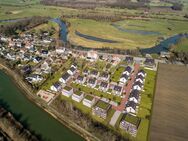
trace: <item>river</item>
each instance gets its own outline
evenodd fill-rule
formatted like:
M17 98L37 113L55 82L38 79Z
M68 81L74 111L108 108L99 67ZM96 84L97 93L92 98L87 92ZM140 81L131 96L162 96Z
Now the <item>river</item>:
M10 78L3 72L0 69L0 106L2 106L13 114L16 118L18 120L25 126L36 134L40 136L42 140L49 141L84 141L84 139L66 127L56 120L51 116L40 108L26 98L22 93L14 84Z

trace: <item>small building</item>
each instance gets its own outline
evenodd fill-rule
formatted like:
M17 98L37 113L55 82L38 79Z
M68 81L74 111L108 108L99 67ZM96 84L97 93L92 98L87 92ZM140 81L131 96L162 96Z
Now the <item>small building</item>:
M127 56L126 55L125 60L128 64L133 64L134 60L135 59L131 56Z
M55 48L57 49L55 50L57 54L63 54L65 52L65 48L63 47L57 47L59 48Z
M133 69L129 66L127 66L124 71L123 74L125 74L129 76L131 74L132 70Z
M105 92L108 91L109 87L109 83L102 81L100 84L99 88L100 90Z
M104 81L108 81L110 77L110 75L106 72L102 72L100 75L99 79Z
M119 127L124 130L128 133L135 137L136 137L137 132L141 121L142 120L138 117L134 116L130 114L124 114L121 120L120 125Z
M136 81L133 86L133 89L136 90L141 91L143 88L143 84L141 82L137 81Z
M110 104L103 101L99 100L92 109L92 114L104 119L106 119L109 109L110 111L111 105Z
M29 83L40 83L43 79L43 77L37 74L31 74L31 75L25 78Z
M88 51L87 54L87 60L91 61L92 62L97 60L98 59L98 55L97 51L90 50L92 51Z
M62 90L62 95L67 96L65 97L70 97L73 93L73 88L69 87L70 86L65 86Z
M93 88L96 87L97 83L97 82L96 78L89 78L88 83L87 81L87 85Z
M138 103L139 101L140 95L138 90L132 90L132 91L129 97L129 101L134 101L132 102Z
M146 73L144 70L139 70L138 74L136 75L143 75L141 76L146 77L147 74Z
M129 78L130 77L126 74L122 74L122 76L120 78L120 83L124 84L127 83L127 82Z
M144 84L145 78L141 75L137 75L135 79L135 82L139 82L143 84Z
M72 96L72 99L77 102L81 102L81 101L84 97L84 93L80 91L78 91L78 90L74 92Z
M119 96L122 94L123 88L121 86L115 85L113 89L112 93Z
M75 67L71 67L67 72L68 73L71 75L74 75L76 72L76 68Z
M52 91L56 92L60 91L62 87L60 83L58 82L54 83L50 88Z
M149 68L153 69L156 65L155 60L152 58L146 58L144 62L144 66L147 68Z
M89 75L89 70L88 69L84 69L83 72L84 75Z
M84 84L86 80L86 77L80 75L76 78L75 82L80 84Z
M128 113L132 113L135 114L136 113L137 103L136 103L133 101L128 101L126 105L126 110Z
M97 78L99 76L99 72L96 70L92 70L90 74L91 77L93 77Z
M60 82L65 84L70 78L71 77L69 73L66 72L66 73L62 75L62 76L59 80Z
M87 106L87 107L91 108L95 102L95 98L94 97L90 95L86 95L84 99L83 100L83 105Z

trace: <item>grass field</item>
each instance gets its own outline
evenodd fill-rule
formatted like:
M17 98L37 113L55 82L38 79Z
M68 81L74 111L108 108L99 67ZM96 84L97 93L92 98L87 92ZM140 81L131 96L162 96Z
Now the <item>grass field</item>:
M88 47L97 48L107 47L112 48L130 49L134 49L138 47L142 48L146 48L151 47L159 43L158 37L164 37L166 38L174 35L179 33L183 33L187 32L188 26L187 22L183 21L174 21L154 19L148 21L136 20L130 20L122 21L114 23L113 24L117 25L123 30L120 30L116 28L109 22L100 22L92 20L84 19L68 19L68 20L71 24L69 31L68 39L74 44ZM110 40L116 41L119 43L106 43L97 41L93 41L80 37L74 33L76 32L74 31L78 31L84 34L92 36ZM157 33L156 35L152 33ZM147 32L146 34L143 32ZM151 35L150 34L151 31Z
M0 4L5 5L9 5L22 6L27 5L36 4L40 2L40 0L0 0Z
M180 39L180 40L175 46L174 51L179 52L188 52L188 38L184 38Z
M171 65L163 64L159 64L159 68L157 77L156 94L155 92L154 104L153 108L151 125L150 130L150 140L155 141L159 141L163 140L168 141L187 141L188 137L187 131L188 123L188 106L187 102L188 100L187 93L188 89L187 85L188 79L188 70L185 66Z

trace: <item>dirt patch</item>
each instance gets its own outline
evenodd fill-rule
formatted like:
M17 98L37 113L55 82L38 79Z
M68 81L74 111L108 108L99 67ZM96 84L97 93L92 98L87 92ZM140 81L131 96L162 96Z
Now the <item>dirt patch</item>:
M160 63L157 77L156 92L154 102L153 112L150 130L150 137L149 137L151 141L186 141L188 140L188 136L187 132L188 128L188 78L188 68L181 66L173 65L161 64Z

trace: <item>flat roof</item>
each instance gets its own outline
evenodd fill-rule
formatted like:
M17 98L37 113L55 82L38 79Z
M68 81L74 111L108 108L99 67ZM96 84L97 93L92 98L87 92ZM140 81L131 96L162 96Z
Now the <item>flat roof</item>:
M124 114L123 120L124 120L132 124L137 126L138 127L140 122L140 118L132 115L130 114L126 114L125 116Z
M154 141L187 141L188 139L187 128L188 130L188 102L187 104L188 98L188 82L188 68L184 66L175 65L163 64L159 64L157 77L156 90L155 94L154 101L150 131L149 140Z
M84 99L86 99L91 101L95 98L93 96L87 95L86 95Z
M64 89L68 91L70 91L72 88L73 87L65 86Z
M73 93L79 96L83 94L83 92L78 90Z
M95 106L99 107L105 110L109 108L108 107L111 105L101 100L99 100L96 104Z

